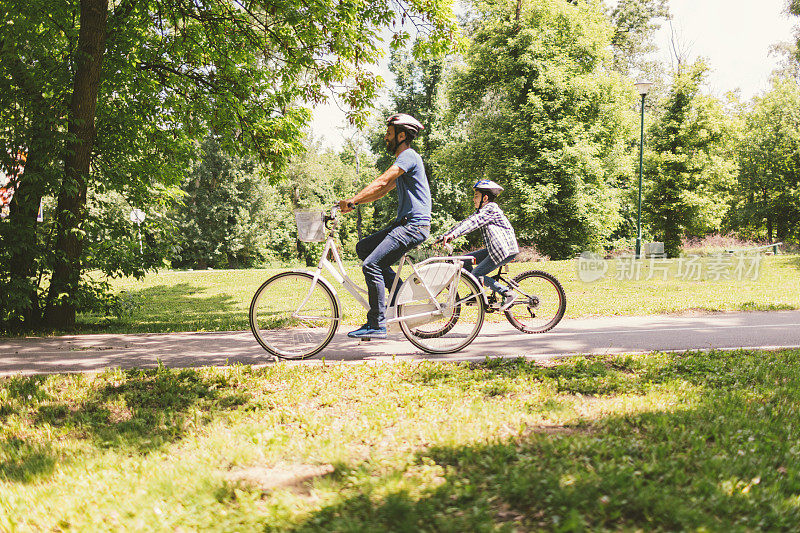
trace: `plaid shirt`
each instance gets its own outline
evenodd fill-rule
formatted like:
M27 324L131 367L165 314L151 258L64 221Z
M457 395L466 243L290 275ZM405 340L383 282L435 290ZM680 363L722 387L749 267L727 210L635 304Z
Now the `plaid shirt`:
M508 257L519 252L514 230L507 218L497 204L493 202L489 202L471 216L452 227L447 233L455 238L480 228L482 236L490 257L495 263L499 263Z

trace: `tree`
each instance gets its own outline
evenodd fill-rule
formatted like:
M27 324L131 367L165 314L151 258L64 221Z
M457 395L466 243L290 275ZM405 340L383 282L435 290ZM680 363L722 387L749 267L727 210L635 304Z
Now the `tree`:
M646 57L657 49L652 40L654 33L659 27L659 19L666 20L670 18L668 0L618 0L612 8L608 9L608 15L614 29L614 33L611 40L614 57L614 66L620 72L627 75L634 73L652 73L655 69L655 61Z
M648 158L647 175L651 182L645 195L643 214L648 217L653 235L663 240L665 252L670 256L678 256L683 236L700 235L719 229L728 208L736 168L732 153L728 148L729 132L724 111L720 103L712 97L702 94L700 88L709 69L704 62L698 61L676 76L666 101L662 106L662 114L650 130L648 137L651 151Z
M784 242L791 237L800 237L798 230L800 223L800 87L795 79L783 77L773 79L772 88L764 95L754 99L752 106L744 115L745 132L738 146L739 171L737 192L732 215L734 227L741 231L754 232L772 242L774 238Z
M172 261L173 266L199 268L232 268L253 266L266 260L266 251L263 244L267 238L265 231L269 214L266 210L267 183L258 176L258 169L252 160L225 153L216 139L208 137L200 147L202 157L182 186L185 196L173 215L177 228L174 240L179 251Z
M463 66L455 69L448 95L454 138L437 157L444 180L459 184L465 192L477 178L489 178L506 187L501 200L522 244L532 244L551 257L566 258L583 249L600 247L619 224L620 194L614 185L626 179L633 165L624 145L633 129L633 92L629 82L609 69L612 59L609 51L613 30L603 13L592 3L567 4L559 0L534 0L523 2L478 3ZM470 211L465 201L462 216Z
M420 33L429 37L423 48L437 51L448 45L454 30L448 3L437 1L373 0L357 3L327 0L311 5L305 2L153 0L86 0L26 2L7 0L0 4L8 30L0 38L0 115L2 127L0 154L26 150L25 178L18 185L9 218L0 229L0 246L7 256L0 279L0 290L15 296L3 301L0 316L4 326L34 326L43 318L51 327L72 328L85 253L86 209L90 189L100 182L138 204L157 192L178 185L191 158L192 142L211 132L240 149L257 153L271 176L278 177L288 157L302 149L301 130L310 115L299 103L322 100L325 88L338 88L354 122L363 122L364 112L381 80L361 67L377 61L380 52L378 28L409 20ZM43 247L35 216L41 198L47 194L57 197L52 251ZM393 36L393 46L401 46L410 36L400 23ZM42 304L41 279L51 279Z

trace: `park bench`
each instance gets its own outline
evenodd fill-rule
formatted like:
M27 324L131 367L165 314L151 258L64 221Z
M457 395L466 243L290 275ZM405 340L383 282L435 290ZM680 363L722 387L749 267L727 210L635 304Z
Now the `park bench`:
M782 241L777 243L760 246L742 249L726 249L725 252L730 254L737 253L741 253L757 251L765 250L771 248L772 248L772 254L777 255L778 253L778 246L783 245ZM768 254L771 252L767 252Z

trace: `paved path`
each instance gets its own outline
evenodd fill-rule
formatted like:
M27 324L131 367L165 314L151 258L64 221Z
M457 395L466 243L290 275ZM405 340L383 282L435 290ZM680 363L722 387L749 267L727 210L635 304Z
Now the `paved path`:
M540 359L578 354L597 354L682 350L749 348L800 347L800 311L728 313L687 316L606 317L563 321L553 331L540 335L526 335L515 330L508 323L486 324L476 341L462 352L448 356L432 356L419 351L400 334L390 334L390 339L360 343L346 337L347 327L341 329L331 344L311 361L319 361L323 355L326 360L355 361L401 358L427 358L433 360L480 360L486 357L524 357ZM151 368L161 362L168 367L218 366L232 363L263 364L271 362L269 355L260 348L249 332L240 332L116 335L86 335L38 338L0 339L0 375L96 371L108 368Z

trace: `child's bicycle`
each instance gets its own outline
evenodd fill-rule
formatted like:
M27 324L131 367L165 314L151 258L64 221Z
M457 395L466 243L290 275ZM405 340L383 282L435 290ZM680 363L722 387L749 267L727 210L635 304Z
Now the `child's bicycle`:
M510 324L520 331L529 334L544 333L554 328L562 319L566 310L566 295L562 286L556 277L547 272L539 270L531 270L523 272L511 279L504 277L510 271L507 264L498 268L491 278L513 291L515 295L513 303L503 311ZM503 298L492 290L487 290L486 300L488 313L500 311ZM443 244L450 255L453 250L452 244ZM442 237L438 237L434 244L442 243Z
M305 359L322 351L332 340L342 320L342 307L332 282L321 275L325 269L334 281L341 285L366 309L370 307L364 297L368 292L355 284L346 274L335 241L338 225L339 208L336 204L329 212L300 210L295 211L299 239L308 242L326 242L316 270L280 272L266 280L255 293L250 306L249 317L251 329L258 343L271 354L283 359ZM486 311L486 298L479 283L472 274L462 268L464 262L474 260L469 256L434 256L414 264L405 254L400 261L395 281L389 292L386 315L388 328L394 331L398 327L412 344L428 353L441 354L453 353L469 345L480 332ZM400 283L402 271L406 263L412 269L406 280Z
M525 333L533 334L547 332L557 325L563 317L566 309L566 297L565 292L559 281L552 274L539 270L532 270L521 273L511 279L506 279L503 275L508 273L508 265L503 265L491 277L508 287L515 292L516 298L510 307L503 311L507 319L516 329ZM495 292L491 292L487 300L487 312L499 311L501 300Z

